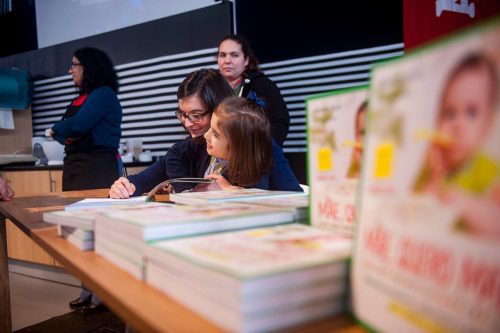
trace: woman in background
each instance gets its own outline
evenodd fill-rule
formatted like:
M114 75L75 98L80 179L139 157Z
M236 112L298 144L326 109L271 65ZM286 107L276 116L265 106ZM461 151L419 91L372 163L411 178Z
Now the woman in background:
M222 74L232 87L234 95L244 97L257 103L264 108L271 125L272 136L281 147L288 133L290 124L289 113L285 103L277 86L263 73L259 70L259 63L246 39L239 35L228 35L223 38L219 44L217 57L219 69Z
M121 133L122 109L117 97L118 87L117 76L112 63L108 55L99 49L87 47L78 50L74 53L69 71L75 84L79 90L79 96L73 100L67 108L62 120L58 122L49 130L49 135L65 146L65 153L63 171L63 191L105 188L109 187L115 179L120 176L122 163L118 150ZM80 296L69 303L70 308L79 309L84 315L104 310L105 306L101 302L92 292L82 285Z
M122 109L117 97L118 87L117 76L112 63L108 55L99 49L87 47L78 50L74 53L69 71L75 84L79 90L79 96L73 100L67 108L62 120L58 122L49 130L50 136L65 146L65 153L63 171L63 191L103 188L109 187L121 174L121 160L118 150L121 133Z

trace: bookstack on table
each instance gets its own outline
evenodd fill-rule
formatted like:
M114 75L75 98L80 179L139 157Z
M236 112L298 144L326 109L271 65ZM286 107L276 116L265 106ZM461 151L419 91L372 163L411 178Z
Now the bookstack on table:
M290 224L201 236L168 241L155 242L146 248L146 281L188 307L227 330L242 332L266 331L282 328L341 312L346 308L347 276L347 261L351 247L351 239L339 237L330 232L313 227L295 223Z
M248 204L268 206L275 207L279 207L291 210L294 215L294 221L307 224L307 220L309 215L309 196L303 193L302 195L286 197L278 197L276 198L272 197L247 200L242 199L238 202L244 202Z
M58 225L58 235L66 239L81 250L94 250L94 235L96 215L100 212L112 210L132 210L145 205L152 206L162 205L158 203L139 201L123 201L112 199L89 198L82 200L70 205L66 206L65 210L44 212L42 218L44 222Z
M58 225L58 235L63 238L64 238L81 250L85 251L94 249L94 234L93 230L91 230L80 228L76 228Z
M243 201L247 202L253 200L259 200L283 198L304 197L308 196L304 192L284 191L278 191L257 189L249 188L251 189L242 188L234 190L215 191L195 192L188 192L174 193L170 194L170 201L180 204L193 205L206 205L224 202L237 201Z
M293 222L294 216L291 210L281 208L250 205L242 203L223 203L218 205L200 206L191 206L164 204L135 206L128 210L114 210L97 214L95 231L96 235L96 252L102 255L117 265L123 268L136 277L142 280L144 267L143 253L147 242L163 239L168 239L247 228L256 227Z
M43 220L46 222L58 225L58 234L80 249L85 251L94 249L94 223L95 213L90 211L86 212L61 211L43 212Z

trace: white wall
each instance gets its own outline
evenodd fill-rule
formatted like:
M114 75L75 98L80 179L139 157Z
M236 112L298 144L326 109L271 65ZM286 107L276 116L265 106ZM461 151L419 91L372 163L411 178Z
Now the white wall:
M36 0L36 12L38 43L38 47L41 48L126 27L200 8L216 4L213 0Z

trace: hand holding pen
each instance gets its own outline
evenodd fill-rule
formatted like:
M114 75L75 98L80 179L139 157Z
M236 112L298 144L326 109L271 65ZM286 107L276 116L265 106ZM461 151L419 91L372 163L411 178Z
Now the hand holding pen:
M122 177L115 181L109 190L109 194L110 198L121 199L125 199L129 198L135 193L136 189L135 185L129 182L126 167L123 167Z

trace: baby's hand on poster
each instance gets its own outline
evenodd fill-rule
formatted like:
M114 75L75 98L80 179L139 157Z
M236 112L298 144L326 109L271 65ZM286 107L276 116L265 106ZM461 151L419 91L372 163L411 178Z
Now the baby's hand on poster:
M205 178L211 179L215 180L218 185L224 190L231 190L240 189L240 187L234 186L229 183L229 181L222 176L217 174L210 174L212 175L207 175Z
M429 181L427 185L427 190L434 192L438 190L439 185L445 177L448 170L445 162L443 158L443 148L439 146L434 144L431 148L429 152L428 159L428 163L430 170L430 175Z
M437 196L440 201L446 205L450 206L459 207L463 206L467 201L467 196L464 192L459 189L454 187L450 187L446 188L442 187L437 193Z
M445 204L456 207L459 212L461 217L466 225L467 230L473 234L484 238L488 238L496 240L500 239L500 224L497 217L500 216L500 198L496 196L500 191L500 187L498 184L489 194L482 196L474 196L467 193L458 188L450 188L439 193L439 197Z

